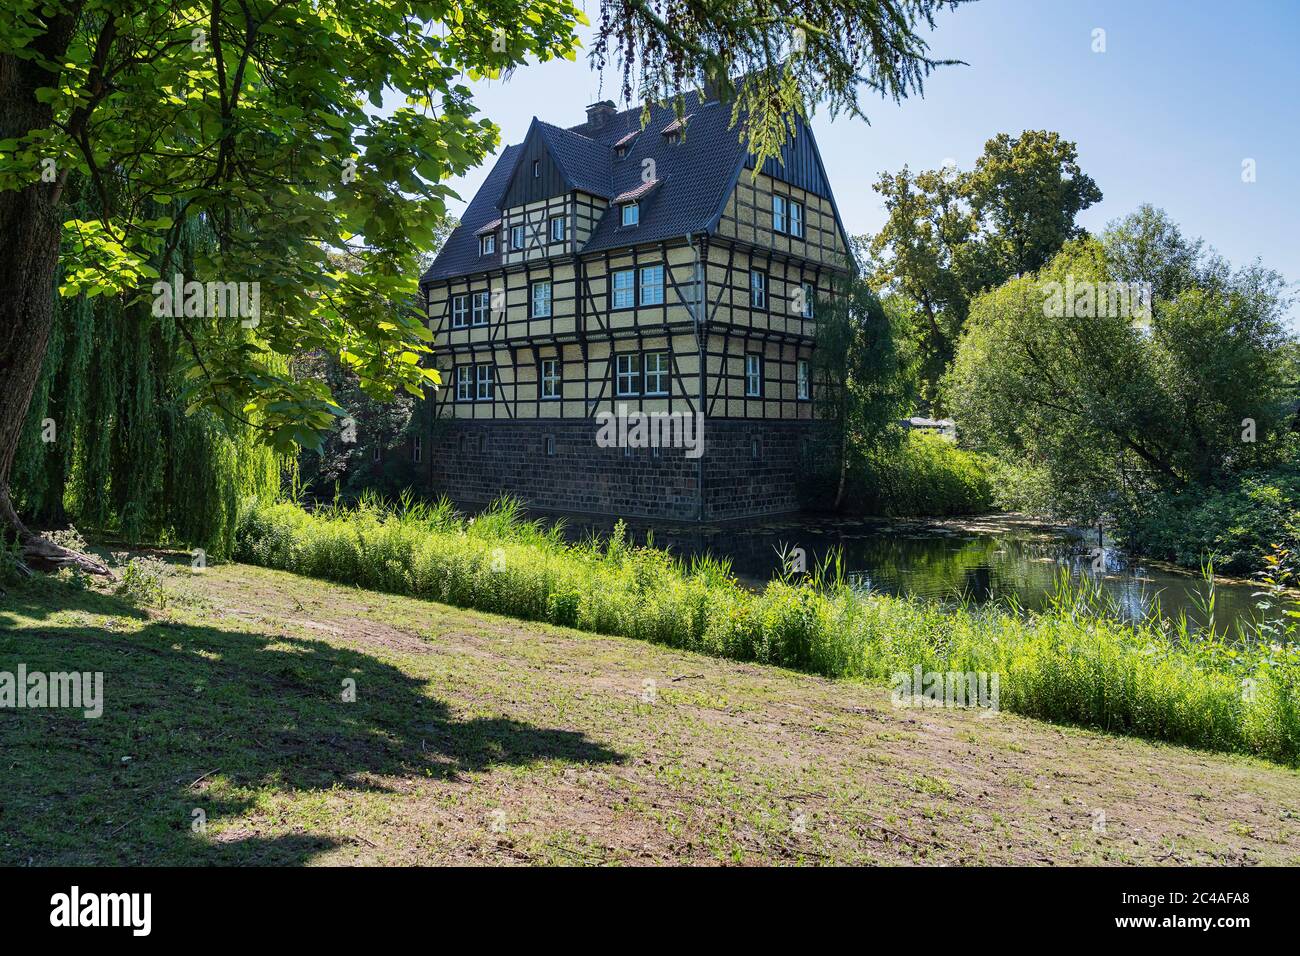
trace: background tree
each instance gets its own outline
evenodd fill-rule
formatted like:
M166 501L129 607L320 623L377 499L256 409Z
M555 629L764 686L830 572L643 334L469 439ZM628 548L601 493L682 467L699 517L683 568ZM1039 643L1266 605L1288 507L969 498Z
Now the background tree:
M1289 340L1281 320L1288 303L1280 276L1254 265L1226 275L1217 264L1193 256L1194 243L1168 242L1163 253L1136 263L1108 257L1134 248L1132 225L1154 221L1146 212L1119 225L1107 239L1071 241L1040 273L1012 280L976 299L945 387L966 439L1011 461L1022 461L1045 469L1058 514L1087 521L1136 506L1155 493L1218 483L1276 453L1283 403L1283 369ZM1194 262L1195 283L1180 288L1172 298L1154 297L1150 317L1077 307L1062 314L1045 307L1045 283L1098 284L1141 269L1155 274L1176 271L1178 262Z
M1101 199L1099 187L1078 167L1076 145L1049 131L1026 131L1016 138L1004 133L989 140L973 171L961 172L954 166L914 174L906 167L897 174L882 174L875 186L889 213L886 223L870 241L873 280L885 288L901 292L917 304L910 325L921 363L921 398L936 414L944 410L939 384L967 318L971 300L983 290L994 288L1011 277L1039 269L1068 241L1084 234L1074 221L1079 213Z
M892 315L861 277L847 280L833 298L817 301L812 365L814 409L817 417L827 423L833 453L826 460L832 463L834 476L832 508L840 509L846 493L847 477L854 461L901 435L895 424L914 400L915 375L896 312Z

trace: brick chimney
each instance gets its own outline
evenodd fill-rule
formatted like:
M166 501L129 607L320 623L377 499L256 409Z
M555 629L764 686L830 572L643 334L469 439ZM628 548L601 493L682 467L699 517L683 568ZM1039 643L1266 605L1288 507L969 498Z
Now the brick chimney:
M610 100L603 100L586 107L587 123L594 128L602 126L617 113L616 104Z

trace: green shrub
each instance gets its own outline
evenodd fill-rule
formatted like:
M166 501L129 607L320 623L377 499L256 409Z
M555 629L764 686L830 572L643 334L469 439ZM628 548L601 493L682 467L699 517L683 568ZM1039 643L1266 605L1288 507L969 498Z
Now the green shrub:
M931 516L936 517L988 513L995 505L992 460L985 456L959 448L954 442L934 433L908 430L896 446L885 445L868 451L851 470L845 500L846 509L859 513L893 517Z
M759 593L741 587L723 562L707 559L685 563L654 549L629 546L620 528L605 542L565 543L558 528L520 520L517 506L507 502L470 521L445 506L404 505L391 509L371 497L354 509L328 508L309 514L293 504L249 505L240 516L237 558L252 563L510 616L638 639L730 658L801 669L833 677L884 680L919 664L926 670L998 673L1003 709L1035 717L1292 762L1300 756L1300 646L1284 641L1237 641L1149 624L1128 624L1096 606L1096 592L1063 589L1055 606L1043 613L1020 615L999 608L946 608L914 599L862 594L828 574L771 582Z
M170 572L166 563L150 556L137 556L129 559L124 564L119 561L121 576L114 590L116 594L131 603L142 606L161 607L165 606L167 594L162 582L163 577Z
M1280 469L1266 472L1247 473L1227 487L1194 488L1177 493L1161 493L1142 503L1141 508L1118 515L1117 534L1128 548L1150 556L1194 567L1211 558L1217 567L1229 573L1246 574L1264 567L1265 557L1273 546L1300 549L1300 471Z

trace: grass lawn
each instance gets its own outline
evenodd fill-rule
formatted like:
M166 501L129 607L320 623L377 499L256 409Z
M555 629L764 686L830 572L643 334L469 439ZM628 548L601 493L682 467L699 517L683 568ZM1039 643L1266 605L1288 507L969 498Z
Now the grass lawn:
M895 710L887 689L680 652L646 643L501 618L238 564L167 577L166 609L142 611L106 595L45 581L0 597L0 670L103 671L105 710L100 720L61 710L0 710L0 864L184 864L763 863L1300 864L1300 774L1276 765L1051 725L1003 713L986 720L971 711ZM356 701L341 700L346 679L355 680Z

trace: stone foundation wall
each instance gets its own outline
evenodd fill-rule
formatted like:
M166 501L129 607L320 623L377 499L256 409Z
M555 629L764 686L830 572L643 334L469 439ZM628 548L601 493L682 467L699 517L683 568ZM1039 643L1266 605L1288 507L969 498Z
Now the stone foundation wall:
M494 420L488 421L436 420L425 456L432 490L463 503L485 503L508 492L535 509L692 521L700 519L699 460L686 457L685 449L601 448L595 444L596 424L589 420ZM809 422L708 419L704 429L704 521L780 514L797 510L815 425ZM554 455L546 455L547 437L554 439Z

